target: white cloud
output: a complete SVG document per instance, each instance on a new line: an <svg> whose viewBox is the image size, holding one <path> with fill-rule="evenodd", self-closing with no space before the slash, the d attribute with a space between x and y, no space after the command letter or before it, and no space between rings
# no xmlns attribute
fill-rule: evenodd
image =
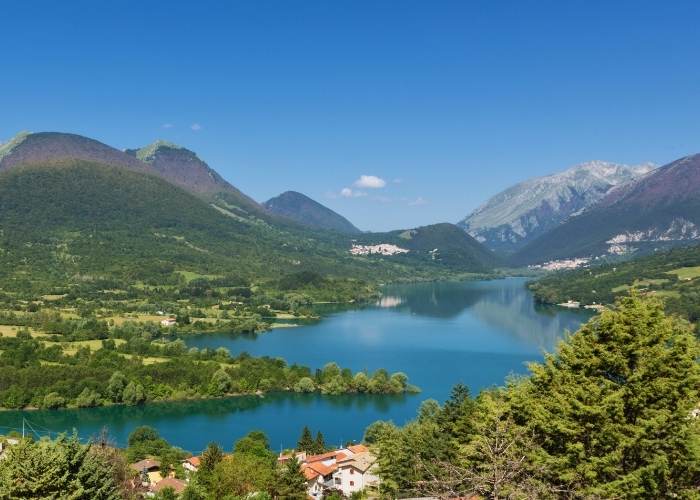
<svg viewBox="0 0 700 500"><path fill-rule="evenodd" d="M409 206L422 206L427 204L429 202L424 198L420 196L413 200L408 203Z"/></svg>
<svg viewBox="0 0 700 500"><path fill-rule="evenodd" d="M202 130L202 126L198 123L194 123L189 127L194 131L198 131Z"/></svg>
<svg viewBox="0 0 700 500"><path fill-rule="evenodd" d="M164 123L162 126L162 128L167 129L173 128L175 126L171 123Z"/></svg>
<svg viewBox="0 0 700 500"><path fill-rule="evenodd" d="M343 188L340 192L340 196L347 198L352 198L363 197L367 195L368 194L362 191L357 191L347 187Z"/></svg>
<svg viewBox="0 0 700 500"><path fill-rule="evenodd" d="M379 177L371 175L361 175L359 179L355 181L353 185L360 188L377 189L382 188L386 186L386 181Z"/></svg>

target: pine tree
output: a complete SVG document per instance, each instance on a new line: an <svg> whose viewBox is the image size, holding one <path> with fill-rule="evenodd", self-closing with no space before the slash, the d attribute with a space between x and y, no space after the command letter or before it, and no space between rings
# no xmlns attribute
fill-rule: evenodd
<svg viewBox="0 0 700 500"><path fill-rule="evenodd" d="M314 448L313 452L316 454L321 454L325 452L326 451L326 447L324 437L320 430L319 432L318 430L314 443Z"/></svg>
<svg viewBox="0 0 700 500"><path fill-rule="evenodd" d="M689 324L665 315L660 301L633 296L620 300L615 310L605 312L585 325L560 346L556 355L547 355L543 363L531 365L532 376L509 390L514 418L526 427L540 446L534 453L534 460L548 471L548 481L576 492L583 497L652 498L667 498L672 494L681 497L695 488L700 478L700 444L697 419L689 416L699 399L700 377L700 348Z"/></svg>
<svg viewBox="0 0 700 500"><path fill-rule="evenodd" d="M87 498L101 500L116 500L121 498L114 479L114 469L100 455L91 452L91 447L80 444L75 434L70 438L61 435L57 440L35 442L24 440L9 449L5 458L0 461L0 498Z"/></svg>
<svg viewBox="0 0 700 500"><path fill-rule="evenodd" d="M305 500L307 497L307 483L302 471L301 464L294 456L288 460L282 469L278 481L278 489L279 497L288 500Z"/></svg>
<svg viewBox="0 0 700 500"><path fill-rule="evenodd" d="M303 430L297 445L297 451L303 451L309 453L313 453L315 446L314 440L311 432L308 426L304 426Z"/></svg>

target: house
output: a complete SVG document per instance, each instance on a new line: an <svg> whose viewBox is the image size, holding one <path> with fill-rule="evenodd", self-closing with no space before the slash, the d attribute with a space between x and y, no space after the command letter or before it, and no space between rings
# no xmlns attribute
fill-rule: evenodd
<svg viewBox="0 0 700 500"><path fill-rule="evenodd" d="M141 481L144 486L153 485L157 483L163 479L160 473L160 462L157 460L149 459L145 459L130 465L130 467L134 470L139 473L141 477Z"/></svg>
<svg viewBox="0 0 700 500"><path fill-rule="evenodd" d="M360 444L348 446L317 455L308 455L302 451L294 454L280 455L278 459L278 464L283 464L294 456L301 464L301 468L307 482L307 492L310 498L320 500L329 490L340 490L345 496L379 484L375 466L376 458L365 445Z"/></svg>
<svg viewBox="0 0 700 500"><path fill-rule="evenodd" d="M303 464L302 471L307 481L307 491L309 496L315 499L323 498L324 490L334 488L333 475L337 468L335 462L327 466L321 460Z"/></svg>
<svg viewBox="0 0 700 500"><path fill-rule="evenodd" d="M150 490L153 493L158 493L162 491L167 488L173 489L175 493L179 495L186 489L187 485L186 481L170 477L168 477L161 480L151 487Z"/></svg>
<svg viewBox="0 0 700 500"><path fill-rule="evenodd" d="M336 488L342 491L344 495L349 496L353 493L358 492L364 489L378 486L379 480L376 469L376 457L368 451L361 451L336 462L337 470L333 476L333 483Z"/></svg>
<svg viewBox="0 0 700 500"><path fill-rule="evenodd" d="M171 327L176 325L176 319L171 317L170 318L166 318L160 321L160 325L164 327Z"/></svg>
<svg viewBox="0 0 700 500"><path fill-rule="evenodd" d="M190 472L197 472L200 466L201 462L201 457L192 456L184 460L182 464L184 469Z"/></svg>

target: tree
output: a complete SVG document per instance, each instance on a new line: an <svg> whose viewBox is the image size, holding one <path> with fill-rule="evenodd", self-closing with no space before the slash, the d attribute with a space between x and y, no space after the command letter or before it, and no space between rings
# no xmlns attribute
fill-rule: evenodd
<svg viewBox="0 0 700 500"><path fill-rule="evenodd" d="M107 396L114 402L121 402L124 390L127 385L127 380L123 373L119 371L115 371L110 378L108 383L107 390Z"/></svg>
<svg viewBox="0 0 700 500"><path fill-rule="evenodd" d="M235 443L233 451L237 453L246 453L269 459L274 461L275 456L271 451L269 445L269 441L267 437L263 432L257 431L252 431Z"/></svg>
<svg viewBox="0 0 700 500"><path fill-rule="evenodd" d="M319 432L318 430L314 443L314 448L313 452L316 454L321 454L325 452L326 450L326 446L324 437L320 430Z"/></svg>
<svg viewBox="0 0 700 500"><path fill-rule="evenodd" d="M95 391L91 389L86 387L78 396L76 399L76 405L80 408L86 408L91 407L98 406L100 402L100 395Z"/></svg>
<svg viewBox="0 0 700 500"><path fill-rule="evenodd" d="M128 384L124 390L123 395L123 402L128 405L133 406L141 404L146 401L146 395L144 389L142 385L132 381Z"/></svg>
<svg viewBox="0 0 700 500"><path fill-rule="evenodd" d="M110 465L97 454L91 452L91 447L80 444L76 435L69 438L63 435L54 441L40 441L22 440L19 444L8 449L6 457L0 461L0 498L83 498L113 500L121 498Z"/></svg>
<svg viewBox="0 0 700 500"><path fill-rule="evenodd" d="M314 381L309 377L302 377L294 386L294 392L310 393L315 391L316 387Z"/></svg>
<svg viewBox="0 0 700 500"><path fill-rule="evenodd" d="M694 494L700 477L700 444L697 419L688 417L699 400L700 368L697 362L700 349L689 324L665 315L660 301L633 296L619 300L615 310L606 311L592 320L559 346L556 355L547 355L543 363L530 365L531 377L509 389L514 420L529 430L541 447L533 453L533 459L547 470L546 479L552 484L559 484L583 496L664 498Z"/></svg>
<svg viewBox="0 0 700 500"><path fill-rule="evenodd" d="M224 456L223 451L218 444L214 442L210 442L207 447L202 454L201 458L200 469L198 470L208 473L212 473L217 464L222 461Z"/></svg>
<svg viewBox="0 0 700 500"><path fill-rule="evenodd" d="M282 468L277 481L279 497L291 500L305 500L307 497L307 485L305 477L303 474L300 462L294 457L288 459Z"/></svg>
<svg viewBox="0 0 700 500"><path fill-rule="evenodd" d="M43 402L43 407L49 409L54 409L59 408L65 406L65 399L56 392L52 392L45 395Z"/></svg>
<svg viewBox="0 0 700 500"><path fill-rule="evenodd" d="M232 387L232 380L229 374L222 367L213 374L210 386L210 391L213 395L218 396L222 396L230 392Z"/></svg>
<svg viewBox="0 0 700 500"><path fill-rule="evenodd" d="M314 447L314 442L312 434L308 426L304 426L302 433L298 441L297 446L297 451L304 451L308 453L313 453Z"/></svg>
<svg viewBox="0 0 700 500"><path fill-rule="evenodd" d="M132 431L128 438L128 442L127 455L130 461L134 461L142 459L148 456L160 456L169 450L170 446L158 433L154 428L147 426L141 426Z"/></svg>
<svg viewBox="0 0 700 500"><path fill-rule="evenodd" d="M271 490L275 482L274 465L268 458L260 457L256 455L244 453L234 453L224 459L215 467L211 483L210 492L214 498L223 498L228 495L242 497L255 492Z"/></svg>
<svg viewBox="0 0 700 500"><path fill-rule="evenodd" d="M472 433L471 422L475 404L473 399L471 399L468 387L461 383L457 383L452 389L450 397L445 403L443 408L438 418L439 423L442 428L461 442L466 442Z"/></svg>

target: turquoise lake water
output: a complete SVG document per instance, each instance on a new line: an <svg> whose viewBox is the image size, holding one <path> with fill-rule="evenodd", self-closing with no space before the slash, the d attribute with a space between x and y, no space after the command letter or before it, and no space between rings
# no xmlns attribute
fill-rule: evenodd
<svg viewBox="0 0 700 500"><path fill-rule="evenodd" d="M82 437L89 437L105 426L118 444L124 445L128 434L138 425L152 425L170 442L193 452L201 451L209 441L217 441L228 450L236 439L254 429L266 431L274 447L293 447L304 424L323 432L329 444L361 439L366 425L380 419L403 423L413 418L421 401L430 397L443 402L456 382L466 383L474 393L486 387L502 384L509 374L527 373L526 362L542 360L543 351L552 351L566 330L573 331L591 316L587 312L536 305L522 278L486 281L429 283L391 286L386 288L382 299L376 304L351 309L328 306L322 309L323 320L293 328L281 328L255 336L208 334L186 337L189 346L217 348L223 346L235 354L245 351L255 356L268 355L316 368L331 360L354 370L385 368L390 371L402 371L423 391L417 395L383 396L362 395L338 396L280 394L231 398L223 400L162 403L136 407L115 407L91 409L0 413L0 431L21 426L22 417L26 417L38 433L76 429Z"/></svg>

